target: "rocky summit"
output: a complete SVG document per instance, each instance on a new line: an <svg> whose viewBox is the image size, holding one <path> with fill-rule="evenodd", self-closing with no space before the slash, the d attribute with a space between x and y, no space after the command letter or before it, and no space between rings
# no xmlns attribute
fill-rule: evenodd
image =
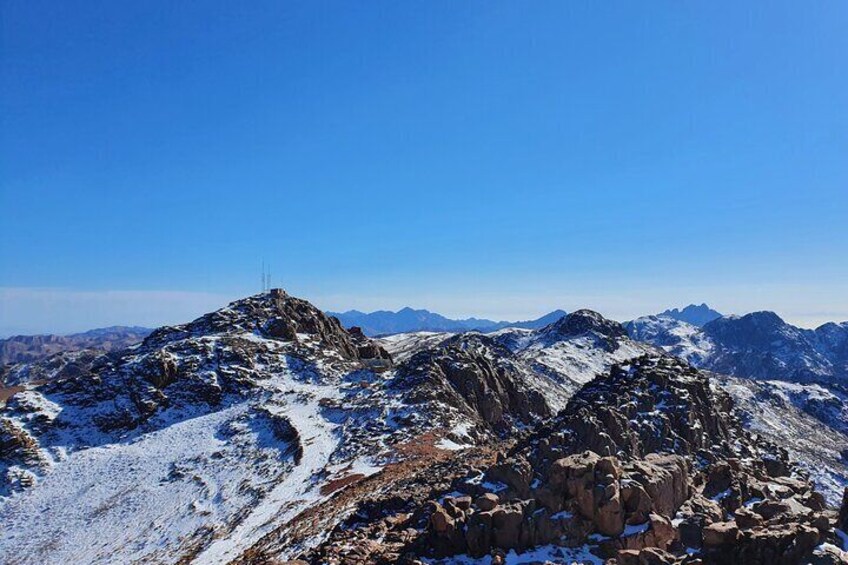
<svg viewBox="0 0 848 565"><path fill-rule="evenodd" d="M186 324L155 329L139 343L108 351L67 352L15 366L16 381L0 409L0 563L246 563L375 564L612 563L842 563L848 512L838 477L814 472L834 462L830 452L847 428L828 428L833 436L762 425L790 412L779 400L787 388L747 395L756 379L706 372L675 346L710 342L718 331L684 326L685 332L669 330L672 318L656 317L622 325L589 310L579 310L539 327L505 327L493 332L415 332L374 339L278 288L237 301ZM817 417L844 420L836 404L819 395ZM842 351L841 328L826 329L829 351ZM664 331L667 343L650 343Z"/></svg>

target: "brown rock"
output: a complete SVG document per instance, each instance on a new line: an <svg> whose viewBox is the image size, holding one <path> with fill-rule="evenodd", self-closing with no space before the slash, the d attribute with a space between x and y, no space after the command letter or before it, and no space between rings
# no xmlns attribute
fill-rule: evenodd
<svg viewBox="0 0 848 565"><path fill-rule="evenodd" d="M791 509L787 503L783 502L769 500L765 500L752 506L752 510L761 516L766 520L770 520L778 515L790 513Z"/></svg>
<svg viewBox="0 0 848 565"><path fill-rule="evenodd" d="M505 484L516 494L522 498L527 498L530 494L530 484L532 479L533 473L531 466L527 461L520 457L513 459L506 459L497 463L488 469L486 473L487 479L493 482L501 482Z"/></svg>
<svg viewBox="0 0 848 565"><path fill-rule="evenodd" d="M473 557L481 557L489 553L491 547L492 535L493 515L493 511L483 511L472 514L468 521L465 531L465 538L469 554Z"/></svg>
<svg viewBox="0 0 848 565"><path fill-rule="evenodd" d="M625 522L630 525L643 523L647 520L652 508L652 501L646 490L640 484L633 481L624 481L621 487L621 495L625 516Z"/></svg>
<svg viewBox="0 0 848 565"><path fill-rule="evenodd" d="M618 551L617 555L617 559L606 562L615 565L640 565L640 550L636 549L623 549Z"/></svg>
<svg viewBox="0 0 848 565"><path fill-rule="evenodd" d="M475 501L475 504L479 510L484 511L492 510L497 507L499 503L499 498L497 494L491 493L485 493L477 498Z"/></svg>
<svg viewBox="0 0 848 565"><path fill-rule="evenodd" d="M454 529L454 518L450 516L446 510L441 505L431 514L430 523L433 531L439 534L447 534Z"/></svg>
<svg viewBox="0 0 848 565"><path fill-rule="evenodd" d="M690 482L686 460L676 455L649 454L643 461L638 461L630 465L627 469L627 476L640 483L652 500L653 511L668 517L672 517L690 494Z"/></svg>
<svg viewBox="0 0 848 565"><path fill-rule="evenodd" d="M843 492L843 496L841 505L837 521L837 527L844 532L848 532L848 487L846 487Z"/></svg>
<svg viewBox="0 0 848 565"><path fill-rule="evenodd" d="M760 527L763 523L763 517L748 508L743 507L737 510L735 514L735 520L737 525L740 529L745 530Z"/></svg>
<svg viewBox="0 0 848 565"><path fill-rule="evenodd" d="M617 536L621 534L624 528L624 514L622 510L621 500L619 492L619 487L617 481L607 485L596 485L593 490L594 500L594 513L593 520L599 532L605 535L613 536Z"/></svg>
<svg viewBox="0 0 848 565"><path fill-rule="evenodd" d="M265 332L268 336L289 341L297 341L297 327L289 318L274 318L269 320L265 328Z"/></svg>
<svg viewBox="0 0 848 565"><path fill-rule="evenodd" d="M472 498L469 496L459 496L454 501L455 505L461 510L466 511L470 509L472 504Z"/></svg>
<svg viewBox="0 0 848 565"><path fill-rule="evenodd" d="M519 507L512 505L502 505L493 511L493 519L492 524L493 528L492 539L493 544L499 548L508 549L518 548L522 522L523 514Z"/></svg>
<svg viewBox="0 0 848 565"><path fill-rule="evenodd" d="M573 498L580 514L589 519L593 519L595 514L594 487L594 468L600 457L592 452L588 451L580 454L572 455L554 462L549 472L549 485L562 488L569 498Z"/></svg>
<svg viewBox="0 0 848 565"><path fill-rule="evenodd" d="M673 565L676 561L675 557L669 553L660 549L653 547L643 549L639 553L639 565Z"/></svg>
<svg viewBox="0 0 848 565"><path fill-rule="evenodd" d="M738 538L739 532L737 525L733 522L717 522L703 527L703 544L707 547L713 547L731 544L734 544Z"/></svg>

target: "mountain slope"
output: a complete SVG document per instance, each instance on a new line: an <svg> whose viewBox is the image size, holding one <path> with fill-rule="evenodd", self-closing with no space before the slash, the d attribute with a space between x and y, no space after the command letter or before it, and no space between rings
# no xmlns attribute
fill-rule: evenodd
<svg viewBox="0 0 848 565"><path fill-rule="evenodd" d="M531 377L534 387L541 392L552 409L556 411L564 407L568 399L582 384L607 371L611 366L654 350L650 346L631 340L622 326L590 310L579 310L538 329L508 327L485 335L501 348L501 355L509 355L513 361L520 364ZM449 333L415 332L384 337L377 340L395 359L404 360L452 340L460 342L484 337L474 332L456 336Z"/></svg>
<svg viewBox="0 0 848 565"><path fill-rule="evenodd" d="M185 325L156 329L141 344L97 357L85 372L26 387L0 408L0 520L4 525L0 562L25 563L64 562L108 563L118 561L222 563L237 558L250 546L350 485L396 466L410 456L410 449L432 453L449 453L462 446L496 439L516 426L528 426L551 412L543 398L529 387L526 370L497 351L497 344L483 338L473 347L450 346L393 368L389 353L361 333L349 331L305 301L275 290L235 302ZM338 521L349 511L343 508L326 519Z"/></svg>
<svg viewBox="0 0 848 565"><path fill-rule="evenodd" d="M843 563L848 555L837 547L842 519L824 510L822 497L779 448L748 434L734 417L732 399L711 384L708 376L673 358L647 355L620 366L584 385L560 414L541 425L490 464L468 470L446 487L434 488L426 501L395 505L379 492L322 545L301 555L308 564L343 562L353 556L360 563L565 563L677 564L692 563ZM423 482L424 490L440 481Z"/></svg>
<svg viewBox="0 0 848 565"><path fill-rule="evenodd" d="M848 324L826 324L814 330L799 328L785 322L773 312L755 312L739 317L724 317L713 320L701 328L666 316L648 316L628 322L625 327L632 338L661 347L670 353L685 358L696 365L716 372L735 376L762 379L781 379L797 382L814 382L836 384L848 384L848 367L845 363L846 348L848 348Z"/></svg>
<svg viewBox="0 0 848 565"><path fill-rule="evenodd" d="M842 360L843 349L848 341L848 324L827 324L815 330L798 328L786 323L772 312L759 312L740 317L719 318L701 328L664 316L649 316L626 323L626 328L633 339L652 344L699 367L718 373L715 379L730 392L745 415L746 426L788 449L791 455L813 475L818 485L831 501L837 501L848 479L848 373Z"/></svg>

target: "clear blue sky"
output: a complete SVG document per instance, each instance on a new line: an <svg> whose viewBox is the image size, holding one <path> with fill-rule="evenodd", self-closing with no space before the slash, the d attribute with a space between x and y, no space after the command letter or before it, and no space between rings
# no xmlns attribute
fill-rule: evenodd
<svg viewBox="0 0 848 565"><path fill-rule="evenodd" d="M738 312L768 308L804 325L848 317L848 4L842 1L749 3L727 2L254 2L2 1L0 331L68 331L106 323L177 323L231 298L258 291L261 259L271 262L274 282L326 308L428 307L446 314L517 318L587 305L618 319L695 301Z"/></svg>

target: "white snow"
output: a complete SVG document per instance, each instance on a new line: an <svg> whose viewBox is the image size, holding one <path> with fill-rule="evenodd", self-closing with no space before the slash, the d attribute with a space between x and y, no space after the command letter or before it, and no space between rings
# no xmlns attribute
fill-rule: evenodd
<svg viewBox="0 0 848 565"><path fill-rule="evenodd" d="M325 497L319 489L333 472L371 474L380 469L363 456L329 464L341 443L340 425L323 418L319 403L324 399L343 399L340 384L308 382L291 371L282 371L262 381L258 392L243 401L217 411L192 414L163 412L156 416L162 428L130 439L66 452L36 486L0 500L0 520L3 524L0 563L108 563L137 561L171 563L196 550L201 550L196 563L220 563L232 560L266 534ZM298 432L303 448L303 459L295 465L290 445L276 437L271 423L275 415L284 415ZM60 408L35 392L24 400L40 405L49 416Z"/></svg>

